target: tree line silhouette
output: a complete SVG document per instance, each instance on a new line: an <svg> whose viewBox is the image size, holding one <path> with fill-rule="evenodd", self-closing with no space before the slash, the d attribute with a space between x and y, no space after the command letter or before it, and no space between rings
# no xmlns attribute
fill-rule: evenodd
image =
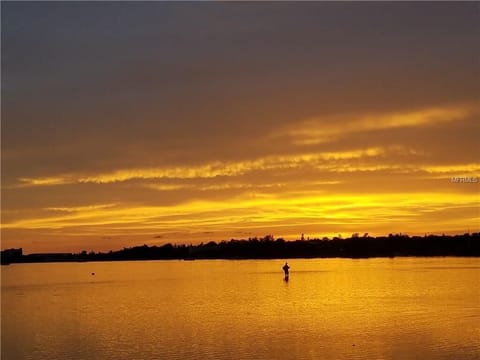
<svg viewBox="0 0 480 360"><path fill-rule="evenodd" d="M387 236L372 237L367 234L361 237L357 234L353 234L350 238L343 239L336 237L332 239L328 238L305 240L302 234L302 240L286 241L281 238L275 239L271 234L261 238L254 238L216 242L212 241L195 245L178 245L169 243L161 246L137 246L109 252L90 252L84 251L77 253L44 253L23 255L22 249L8 249L1 252L1 264L39 262L96 261L147 260L166 260L181 259L185 260L206 259L268 259L309 258L327 258L331 257L354 258L412 256L480 256L480 233L467 234L450 236L442 235L411 236L400 234L391 234Z"/></svg>

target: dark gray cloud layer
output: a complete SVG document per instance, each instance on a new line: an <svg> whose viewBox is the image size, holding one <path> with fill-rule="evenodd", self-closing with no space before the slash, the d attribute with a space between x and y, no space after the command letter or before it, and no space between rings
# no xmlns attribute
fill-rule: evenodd
<svg viewBox="0 0 480 360"><path fill-rule="evenodd" d="M6 156L31 152L64 152L81 167L86 155L102 154L111 161L118 161L131 151L169 153L193 148L224 147L230 141L236 146L261 136L280 125L327 113L393 110L475 99L479 92L478 79L479 32L478 3L365 4L331 3L264 3L260 4L190 3L27 3L2 3L3 103L3 149ZM61 158L46 166L68 166Z"/></svg>

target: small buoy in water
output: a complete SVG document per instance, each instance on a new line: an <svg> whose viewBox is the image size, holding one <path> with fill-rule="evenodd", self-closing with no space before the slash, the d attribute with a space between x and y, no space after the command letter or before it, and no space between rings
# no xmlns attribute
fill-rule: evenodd
<svg viewBox="0 0 480 360"><path fill-rule="evenodd" d="M95 275L95 272L92 272L91 275Z"/></svg>

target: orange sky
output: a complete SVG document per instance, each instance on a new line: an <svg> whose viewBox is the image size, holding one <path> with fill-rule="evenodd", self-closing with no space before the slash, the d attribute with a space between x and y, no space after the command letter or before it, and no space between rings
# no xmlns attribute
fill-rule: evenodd
<svg viewBox="0 0 480 360"><path fill-rule="evenodd" d="M293 240L304 236L318 237L367 232L374 235L402 232L410 234L471 232L480 230L479 162L479 39L478 3L359 3L247 3L2 3L2 248L23 247L25 252L107 250L142 244L185 243L269 235ZM466 178L477 182L451 182L452 177Z"/></svg>

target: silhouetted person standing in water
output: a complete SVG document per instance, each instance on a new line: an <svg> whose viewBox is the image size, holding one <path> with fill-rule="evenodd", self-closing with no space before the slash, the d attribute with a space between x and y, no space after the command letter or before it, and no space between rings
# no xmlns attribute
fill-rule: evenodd
<svg viewBox="0 0 480 360"><path fill-rule="evenodd" d="M286 262L284 266L282 268L285 274L285 277L288 277L289 275L289 268L290 268L287 262Z"/></svg>

